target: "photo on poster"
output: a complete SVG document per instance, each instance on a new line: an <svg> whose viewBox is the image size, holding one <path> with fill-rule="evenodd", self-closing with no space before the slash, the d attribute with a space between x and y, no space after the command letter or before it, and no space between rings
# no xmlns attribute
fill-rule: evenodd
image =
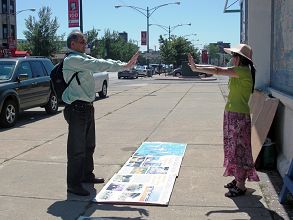
<svg viewBox="0 0 293 220"><path fill-rule="evenodd" d="M135 167L135 169L134 167L130 173L133 174L145 174L147 172L148 168L139 167Z"/></svg>
<svg viewBox="0 0 293 220"><path fill-rule="evenodd" d="M124 189L124 185L123 184L111 183L106 190L113 191L122 191Z"/></svg>
<svg viewBox="0 0 293 220"><path fill-rule="evenodd" d="M147 174L167 174L167 173L169 169L169 167L151 167L147 170Z"/></svg>
<svg viewBox="0 0 293 220"><path fill-rule="evenodd" d="M131 180L132 175L116 175L114 179L113 178L113 182L130 182Z"/></svg>

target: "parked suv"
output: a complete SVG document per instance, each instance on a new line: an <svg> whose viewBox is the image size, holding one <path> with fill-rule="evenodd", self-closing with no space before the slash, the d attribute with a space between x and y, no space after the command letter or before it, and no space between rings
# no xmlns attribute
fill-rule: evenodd
<svg viewBox="0 0 293 220"><path fill-rule="evenodd" d="M50 73L54 66L48 58L40 57L25 57L21 58L14 58L0 59L0 127L11 127L15 125L18 114L24 110L39 106L44 108L48 114L55 114L58 110L58 103L57 98L53 91L51 86Z"/></svg>

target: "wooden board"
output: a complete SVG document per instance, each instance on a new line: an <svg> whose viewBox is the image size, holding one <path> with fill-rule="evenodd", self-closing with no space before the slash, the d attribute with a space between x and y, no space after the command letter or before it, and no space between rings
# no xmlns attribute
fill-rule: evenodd
<svg viewBox="0 0 293 220"><path fill-rule="evenodd" d="M255 91L252 95L249 102L250 110L251 114L252 128L251 141L252 147L252 151L254 162L255 162L259 154L267 136L274 118L278 105L279 101L278 99L269 97L265 94L261 92L257 91Z"/></svg>

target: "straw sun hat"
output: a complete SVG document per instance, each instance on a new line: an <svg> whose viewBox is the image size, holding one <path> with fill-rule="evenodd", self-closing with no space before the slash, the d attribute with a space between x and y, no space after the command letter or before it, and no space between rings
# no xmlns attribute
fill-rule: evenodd
<svg viewBox="0 0 293 220"><path fill-rule="evenodd" d="M235 53L239 54L244 57L250 60L251 62L252 60L252 50L250 46L246 44L240 44L236 47L232 48L224 48L224 51L229 54Z"/></svg>

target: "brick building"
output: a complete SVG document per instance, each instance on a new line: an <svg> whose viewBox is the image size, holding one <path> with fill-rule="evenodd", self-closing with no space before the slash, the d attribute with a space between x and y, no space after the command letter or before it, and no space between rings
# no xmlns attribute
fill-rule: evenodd
<svg viewBox="0 0 293 220"><path fill-rule="evenodd" d="M15 12L16 6L16 0L0 0L0 57L5 57L14 52L16 48L16 10Z"/></svg>

